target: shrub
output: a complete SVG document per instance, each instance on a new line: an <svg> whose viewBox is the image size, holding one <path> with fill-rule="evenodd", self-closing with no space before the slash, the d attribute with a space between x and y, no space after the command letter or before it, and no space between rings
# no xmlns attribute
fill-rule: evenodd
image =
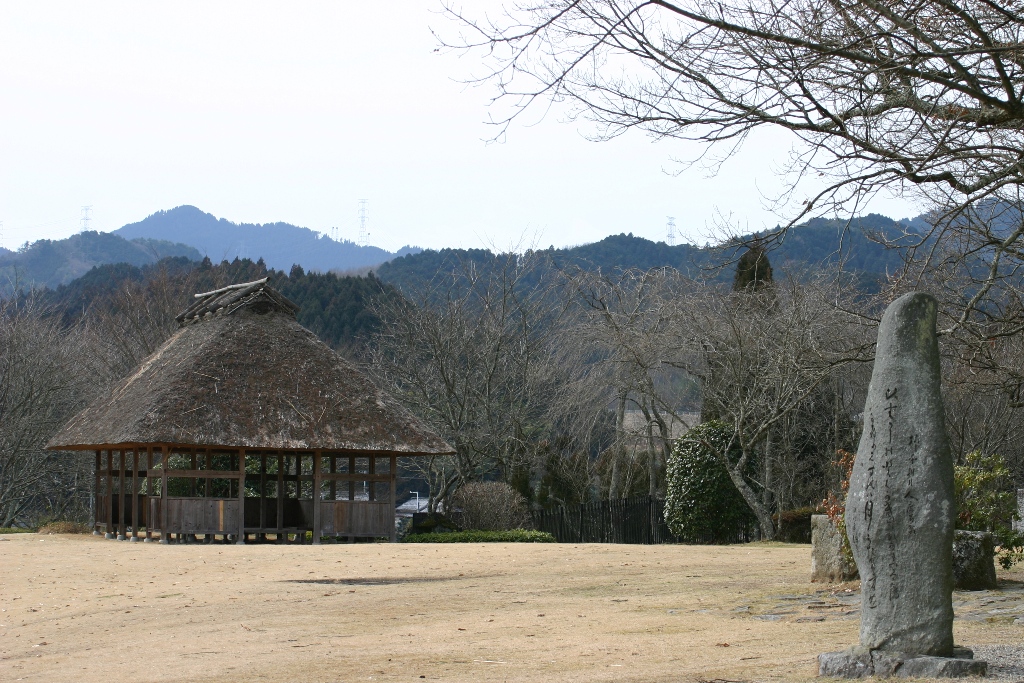
<svg viewBox="0 0 1024 683"><path fill-rule="evenodd" d="M1012 488L1012 478L1003 456L996 454L985 455L976 449L965 456L963 464L954 467L954 486L957 515L957 527L964 530L992 532L996 542L1000 547L998 560L1006 570L1024 559L1024 535L1012 530L1012 522L1016 514L1016 498Z"/></svg>
<svg viewBox="0 0 1024 683"><path fill-rule="evenodd" d="M466 530L501 531L532 528L532 520L526 499L505 482L468 482L461 487L452 495L450 515L460 528Z"/></svg>
<svg viewBox="0 0 1024 683"><path fill-rule="evenodd" d="M89 525L81 522L62 520L56 520L47 523L39 527L38 533L43 534L86 534L91 533L92 529Z"/></svg>
<svg viewBox="0 0 1024 683"><path fill-rule="evenodd" d="M416 534L407 535L403 540L404 543L478 543L497 542L508 543L512 542L531 543L553 543L557 540L550 534L545 532L519 529L507 531L470 531Z"/></svg>
<svg viewBox="0 0 1024 683"><path fill-rule="evenodd" d="M665 507L665 520L673 534L685 542L731 542L736 540L755 523L756 519L730 478L727 469L715 453L726 451L733 432L728 425L719 421L711 421L695 427L678 439L667 462L667 485ZM739 458L739 453L737 448L727 455L731 458Z"/></svg>

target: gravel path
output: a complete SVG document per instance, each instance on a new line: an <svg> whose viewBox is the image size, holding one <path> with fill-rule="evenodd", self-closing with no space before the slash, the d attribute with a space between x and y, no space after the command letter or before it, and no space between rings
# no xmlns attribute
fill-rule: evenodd
<svg viewBox="0 0 1024 683"><path fill-rule="evenodd" d="M1024 645L987 645L972 647L976 659L984 660L989 663L989 677L996 680L1012 681L1019 682L1024 681Z"/></svg>

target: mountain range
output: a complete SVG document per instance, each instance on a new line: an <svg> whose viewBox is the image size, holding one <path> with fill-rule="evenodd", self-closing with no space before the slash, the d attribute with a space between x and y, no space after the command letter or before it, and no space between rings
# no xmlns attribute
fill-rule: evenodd
<svg viewBox="0 0 1024 683"><path fill-rule="evenodd" d="M0 253L0 294L9 294L18 289L31 289L41 287L55 288L81 277L99 264L125 263L138 267L156 262L169 257L184 257L190 260L199 260L203 255L193 247L161 239L143 238L128 240L114 234L86 231L62 240L39 240L15 252L4 250Z"/></svg>
<svg viewBox="0 0 1024 683"><path fill-rule="evenodd" d="M336 241L316 231L281 222L262 224L234 223L222 218L218 218L193 206L181 206L167 211L159 211L138 222L126 225L114 231L114 234L129 240L142 238L167 240L192 246L215 262L237 258L256 260L262 258L269 268L286 271L296 264L301 265L304 269L321 272L353 270L376 266L395 257L418 252L416 248L404 247L395 254L374 246L363 246L347 240Z"/></svg>
<svg viewBox="0 0 1024 683"><path fill-rule="evenodd" d="M841 263L844 270L860 279L862 288L871 289L888 274L896 272L903 264L901 250L886 248L878 239L899 243L907 232L914 233L921 227L910 221L897 221L878 214L870 214L848 221L817 219L791 229L782 241L770 250L770 259L776 271L833 267ZM601 270L607 273L627 269L675 268L694 278L713 279L731 278L731 271L723 272L716 266L734 262L738 249L744 249L745 238L717 247L700 247L688 244L674 245L649 240L629 233L609 236L597 242L568 248L548 248L534 253L557 269ZM437 275L472 264L475 269L488 269L500 258L486 249L443 249L426 251L390 260L374 270L379 279L407 292L423 292Z"/></svg>
<svg viewBox="0 0 1024 683"><path fill-rule="evenodd" d="M15 251L0 249L0 295L9 294L17 289L54 288L79 278L94 267L106 264L125 263L138 267L155 263L163 258L183 256L194 262L207 257L213 262L231 261L237 258L255 261L262 259L268 268L287 271L295 264L314 272L366 270L398 256L417 253L419 248L406 247L394 253L372 246L364 246L348 241L336 241L312 230L285 223L239 224L218 218L191 206L181 206L170 210L157 212L146 218L108 233L86 231L62 240L40 240L30 243Z"/></svg>
<svg viewBox="0 0 1024 683"><path fill-rule="evenodd" d="M188 205L160 212L109 233L83 232L63 240L38 240L14 252L0 251L0 296L18 289L53 288L69 283L101 265L123 263L139 268L169 257L183 257L190 262L207 258L213 263L239 259L262 263L269 269L286 272L296 265L309 272L375 271L379 278L409 292L424 286L438 273L471 260L481 266L496 256L487 250L459 249L425 250L407 247L394 253L375 247L334 240L312 230L284 223L252 224L229 222ZM912 232L923 227L920 218L898 221L874 213L847 221L815 219L790 230L783 241L771 250L772 263L777 266L798 265L805 269L841 261L845 269L869 280L879 279L901 267L900 251L885 248L876 238L896 239L908 229ZM624 233L589 244L539 251L555 268L612 269L674 267L696 277L706 277L715 264L730 260L730 248L703 248L688 244L671 245Z"/></svg>

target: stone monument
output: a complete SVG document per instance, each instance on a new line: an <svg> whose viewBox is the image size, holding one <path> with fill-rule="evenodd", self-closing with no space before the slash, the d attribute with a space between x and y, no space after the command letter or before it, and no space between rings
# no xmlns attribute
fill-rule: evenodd
<svg viewBox="0 0 1024 683"><path fill-rule="evenodd" d="M861 578L862 595L860 645L849 650L819 655L819 675L847 677L886 676L944 677L986 674L987 664L973 659L971 651L953 647L952 554L955 516L953 485L953 464L946 433L940 386L940 364L936 331L937 301L925 293L909 293L896 300L886 310L879 327L875 361L863 416L863 431L852 474L846 509L847 532Z"/></svg>

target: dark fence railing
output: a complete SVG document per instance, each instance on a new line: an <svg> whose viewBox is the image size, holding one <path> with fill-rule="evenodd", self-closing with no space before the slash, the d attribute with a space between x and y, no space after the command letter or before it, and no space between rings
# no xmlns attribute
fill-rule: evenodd
<svg viewBox="0 0 1024 683"><path fill-rule="evenodd" d="M552 534L559 543L609 543L642 544L680 543L707 544L747 542L758 539L756 528L739 534L734 538L717 538L710 534L702 535L698 538L679 539L672 534L664 520L664 501L650 496L600 501L553 510L533 511L533 521L536 529Z"/></svg>
<svg viewBox="0 0 1024 683"><path fill-rule="evenodd" d="M534 511L533 516L534 524L538 530L550 533L560 542L573 543L605 543L656 544L673 542L677 540L670 532L664 520L664 501L649 496L600 501L548 511Z"/></svg>

